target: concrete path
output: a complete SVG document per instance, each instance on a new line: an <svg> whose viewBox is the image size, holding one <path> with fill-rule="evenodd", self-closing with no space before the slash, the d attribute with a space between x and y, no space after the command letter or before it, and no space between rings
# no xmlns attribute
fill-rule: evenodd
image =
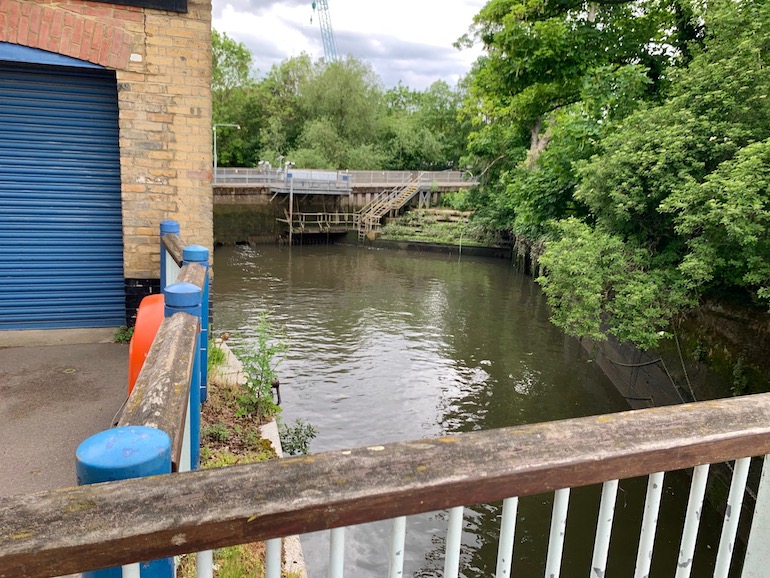
<svg viewBox="0 0 770 578"><path fill-rule="evenodd" d="M0 342L0 496L5 496L68 487L76 485L74 456L77 446L88 437L111 426L112 420L127 397L128 346L109 343L16 347L4 347L9 341Z"/></svg>

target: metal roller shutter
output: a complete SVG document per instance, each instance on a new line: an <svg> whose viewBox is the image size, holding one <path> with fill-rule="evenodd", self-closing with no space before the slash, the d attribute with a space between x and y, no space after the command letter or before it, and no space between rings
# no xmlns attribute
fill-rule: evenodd
<svg viewBox="0 0 770 578"><path fill-rule="evenodd" d="M41 328L104 327L125 324L125 305L117 96L115 76L109 71L0 62L0 330Z"/></svg>

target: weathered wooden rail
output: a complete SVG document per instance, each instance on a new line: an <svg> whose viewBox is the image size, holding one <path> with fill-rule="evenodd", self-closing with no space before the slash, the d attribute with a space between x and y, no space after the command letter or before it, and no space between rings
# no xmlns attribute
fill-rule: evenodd
<svg viewBox="0 0 770 578"><path fill-rule="evenodd" d="M497 576L509 576L517 497L557 490L546 576L559 576L561 557L559 536L570 488L604 482L605 491L592 566L582 575L602 576L609 542L606 519L612 524L613 480L651 474L635 576L648 575L663 471L696 467L678 566L670 572L678 578L689 576L703 497L699 482L706 464L738 459L714 575L727 576L745 477L739 473L748 467L746 457L770 454L770 393L730 399L589 417L355 449L214 470L165 475L0 499L0 578L45 577L325 529L451 508L450 524L461 530L462 512L459 506L505 499ZM748 578L770 577L767 531L770 526L770 477L766 458L742 576ZM447 539L445 576L456 575L460 544L456 536Z"/></svg>

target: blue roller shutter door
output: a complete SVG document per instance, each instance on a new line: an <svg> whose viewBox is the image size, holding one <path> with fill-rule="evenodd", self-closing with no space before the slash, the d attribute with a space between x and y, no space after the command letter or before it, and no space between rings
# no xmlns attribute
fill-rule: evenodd
<svg viewBox="0 0 770 578"><path fill-rule="evenodd" d="M114 73L106 71L0 62L0 329L60 328L117 326L125 323L125 285L124 280L117 95Z"/></svg>

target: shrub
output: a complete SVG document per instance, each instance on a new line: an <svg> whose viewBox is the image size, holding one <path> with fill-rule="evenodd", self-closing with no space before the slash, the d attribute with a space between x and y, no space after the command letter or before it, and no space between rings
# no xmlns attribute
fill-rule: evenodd
<svg viewBox="0 0 770 578"><path fill-rule="evenodd" d="M259 422L268 420L280 412L280 408L273 398L272 385L277 379L275 372L276 362L275 357L286 349L285 345L275 337L273 328L263 313L260 317L256 330L256 344L250 348L244 346L238 349L238 355L242 362L246 378L244 389L238 398L239 407L236 413L238 417L249 416L253 417Z"/></svg>
<svg viewBox="0 0 770 578"><path fill-rule="evenodd" d="M314 426L299 419L298 418L292 426L288 426L283 423L279 424L279 434L282 448L285 453L291 455L307 455L309 451L309 444L317 435L317 430Z"/></svg>

